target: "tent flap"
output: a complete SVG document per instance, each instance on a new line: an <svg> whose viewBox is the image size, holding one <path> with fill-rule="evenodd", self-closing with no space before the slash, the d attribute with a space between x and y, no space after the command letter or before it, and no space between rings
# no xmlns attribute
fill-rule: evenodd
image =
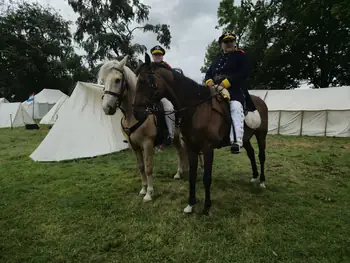
<svg viewBox="0 0 350 263"><path fill-rule="evenodd" d="M66 102L64 108L60 111L60 115L55 124L45 138L37 148L29 157L36 161L57 161L77 159L97 156L119 151L128 148L128 144L123 142L124 138L121 132L121 124L120 126L121 114L119 110L114 116L108 116L103 113L101 96L103 95L102 86L94 84L78 82L71 96Z"/></svg>
<svg viewBox="0 0 350 263"><path fill-rule="evenodd" d="M31 118L22 106L21 103L17 102L18 103L1 103L0 106L0 128L21 127L25 126L25 124L35 124L34 120Z"/></svg>

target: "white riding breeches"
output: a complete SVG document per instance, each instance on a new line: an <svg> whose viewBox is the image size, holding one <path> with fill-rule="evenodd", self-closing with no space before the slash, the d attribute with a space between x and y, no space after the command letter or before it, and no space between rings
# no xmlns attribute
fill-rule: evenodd
<svg viewBox="0 0 350 263"><path fill-rule="evenodd" d="M232 126L231 128L230 135L230 140L232 144L234 141L234 136L233 131L236 135L236 141L239 146L242 147L243 143L244 127L244 118L245 118L242 104L238 101L230 101L230 108L231 116L234 127L234 132Z"/></svg>
<svg viewBox="0 0 350 263"><path fill-rule="evenodd" d="M164 109L165 114L165 119L169 134L170 138L174 138L175 121L175 117L174 108L172 104L168 99L164 98L162 98L161 101L162 104Z"/></svg>

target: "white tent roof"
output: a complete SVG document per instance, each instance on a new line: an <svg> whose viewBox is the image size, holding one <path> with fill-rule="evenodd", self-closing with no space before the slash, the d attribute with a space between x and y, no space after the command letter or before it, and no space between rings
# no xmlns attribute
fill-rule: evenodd
<svg viewBox="0 0 350 263"><path fill-rule="evenodd" d="M12 127L21 127L26 125L24 124L36 124L33 120L24 109L21 104L21 103L17 102L19 103L1 103L0 106L0 128L10 128L12 122Z"/></svg>
<svg viewBox="0 0 350 263"><path fill-rule="evenodd" d="M267 90L249 90L249 93L252 95L258 96L259 97L264 100L265 100L265 98L267 94Z"/></svg>
<svg viewBox="0 0 350 263"><path fill-rule="evenodd" d="M78 82L71 96L67 101L64 108L60 112L60 116L53 127L38 147L30 156L34 161L56 161L67 160L97 156L119 151L128 148L128 144L123 142L124 138L122 134L120 125L121 115L119 110L114 116L107 116L103 111L101 98L103 94L102 90L103 86L89 83Z"/></svg>
<svg viewBox="0 0 350 263"><path fill-rule="evenodd" d="M0 104L3 103L9 103L9 101L5 98L0 98Z"/></svg>
<svg viewBox="0 0 350 263"><path fill-rule="evenodd" d="M270 90L266 91L260 90L249 90L250 94L258 95L259 96L265 92L267 92L265 99L265 101L268 107L269 111L310 111L333 110L350 110L350 86L342 86L344 87L339 87L316 89L305 89L283 90Z"/></svg>
<svg viewBox="0 0 350 263"><path fill-rule="evenodd" d="M68 96L62 92L62 91L54 89L43 89L43 90L34 96L34 102L37 103L43 103L54 104L58 102L60 100L62 96ZM26 101L23 103L33 103L31 102L26 102Z"/></svg>
<svg viewBox="0 0 350 263"><path fill-rule="evenodd" d="M62 96L60 100L55 104L45 116L41 119L40 124L54 124L58 118L59 114L60 111L63 110L69 97L67 96Z"/></svg>

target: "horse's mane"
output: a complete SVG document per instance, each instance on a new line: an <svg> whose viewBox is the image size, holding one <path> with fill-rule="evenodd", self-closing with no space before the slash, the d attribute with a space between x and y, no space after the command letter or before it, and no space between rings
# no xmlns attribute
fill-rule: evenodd
<svg viewBox="0 0 350 263"><path fill-rule="evenodd" d="M209 89L204 86L200 84L176 70L168 68L166 65L159 63L155 62L151 62L151 64L149 65L145 63L142 64L137 68L136 72L137 76L141 71L142 69L147 68L155 70L159 68L165 69L171 71L173 75L175 80L178 84L179 85L186 87L186 91L189 91L190 93L194 92L198 93L200 91L204 92L207 96L207 92L204 91L208 91L208 94L210 94Z"/></svg>
<svg viewBox="0 0 350 263"><path fill-rule="evenodd" d="M112 60L105 62L100 68L98 74L98 84L102 84L109 73L111 71L116 68L121 70L124 72L128 85L132 87L132 88L136 88L137 78L134 72L128 67L124 65L123 69L122 69L119 61L117 60Z"/></svg>

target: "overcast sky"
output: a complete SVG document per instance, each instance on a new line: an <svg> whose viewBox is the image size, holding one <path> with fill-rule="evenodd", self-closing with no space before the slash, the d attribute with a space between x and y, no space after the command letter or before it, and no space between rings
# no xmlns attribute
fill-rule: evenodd
<svg viewBox="0 0 350 263"><path fill-rule="evenodd" d="M163 59L173 67L178 67L182 69L186 75L200 83L204 75L200 73L200 68L204 63L205 50L208 44L214 39L219 37L221 30L216 30L215 27L217 24L217 11L219 4L219 0L149 0L140 0L151 7L150 14L148 22L154 24L160 23L170 25L170 31L172 36L170 50L166 50L166 54ZM77 16L69 5L67 0L30 0L30 2L37 2L44 5L50 5L62 14L65 19L75 21ZM158 44L155 33L144 33L136 30L134 42L145 45L149 49ZM75 26L71 29L75 30Z"/></svg>

